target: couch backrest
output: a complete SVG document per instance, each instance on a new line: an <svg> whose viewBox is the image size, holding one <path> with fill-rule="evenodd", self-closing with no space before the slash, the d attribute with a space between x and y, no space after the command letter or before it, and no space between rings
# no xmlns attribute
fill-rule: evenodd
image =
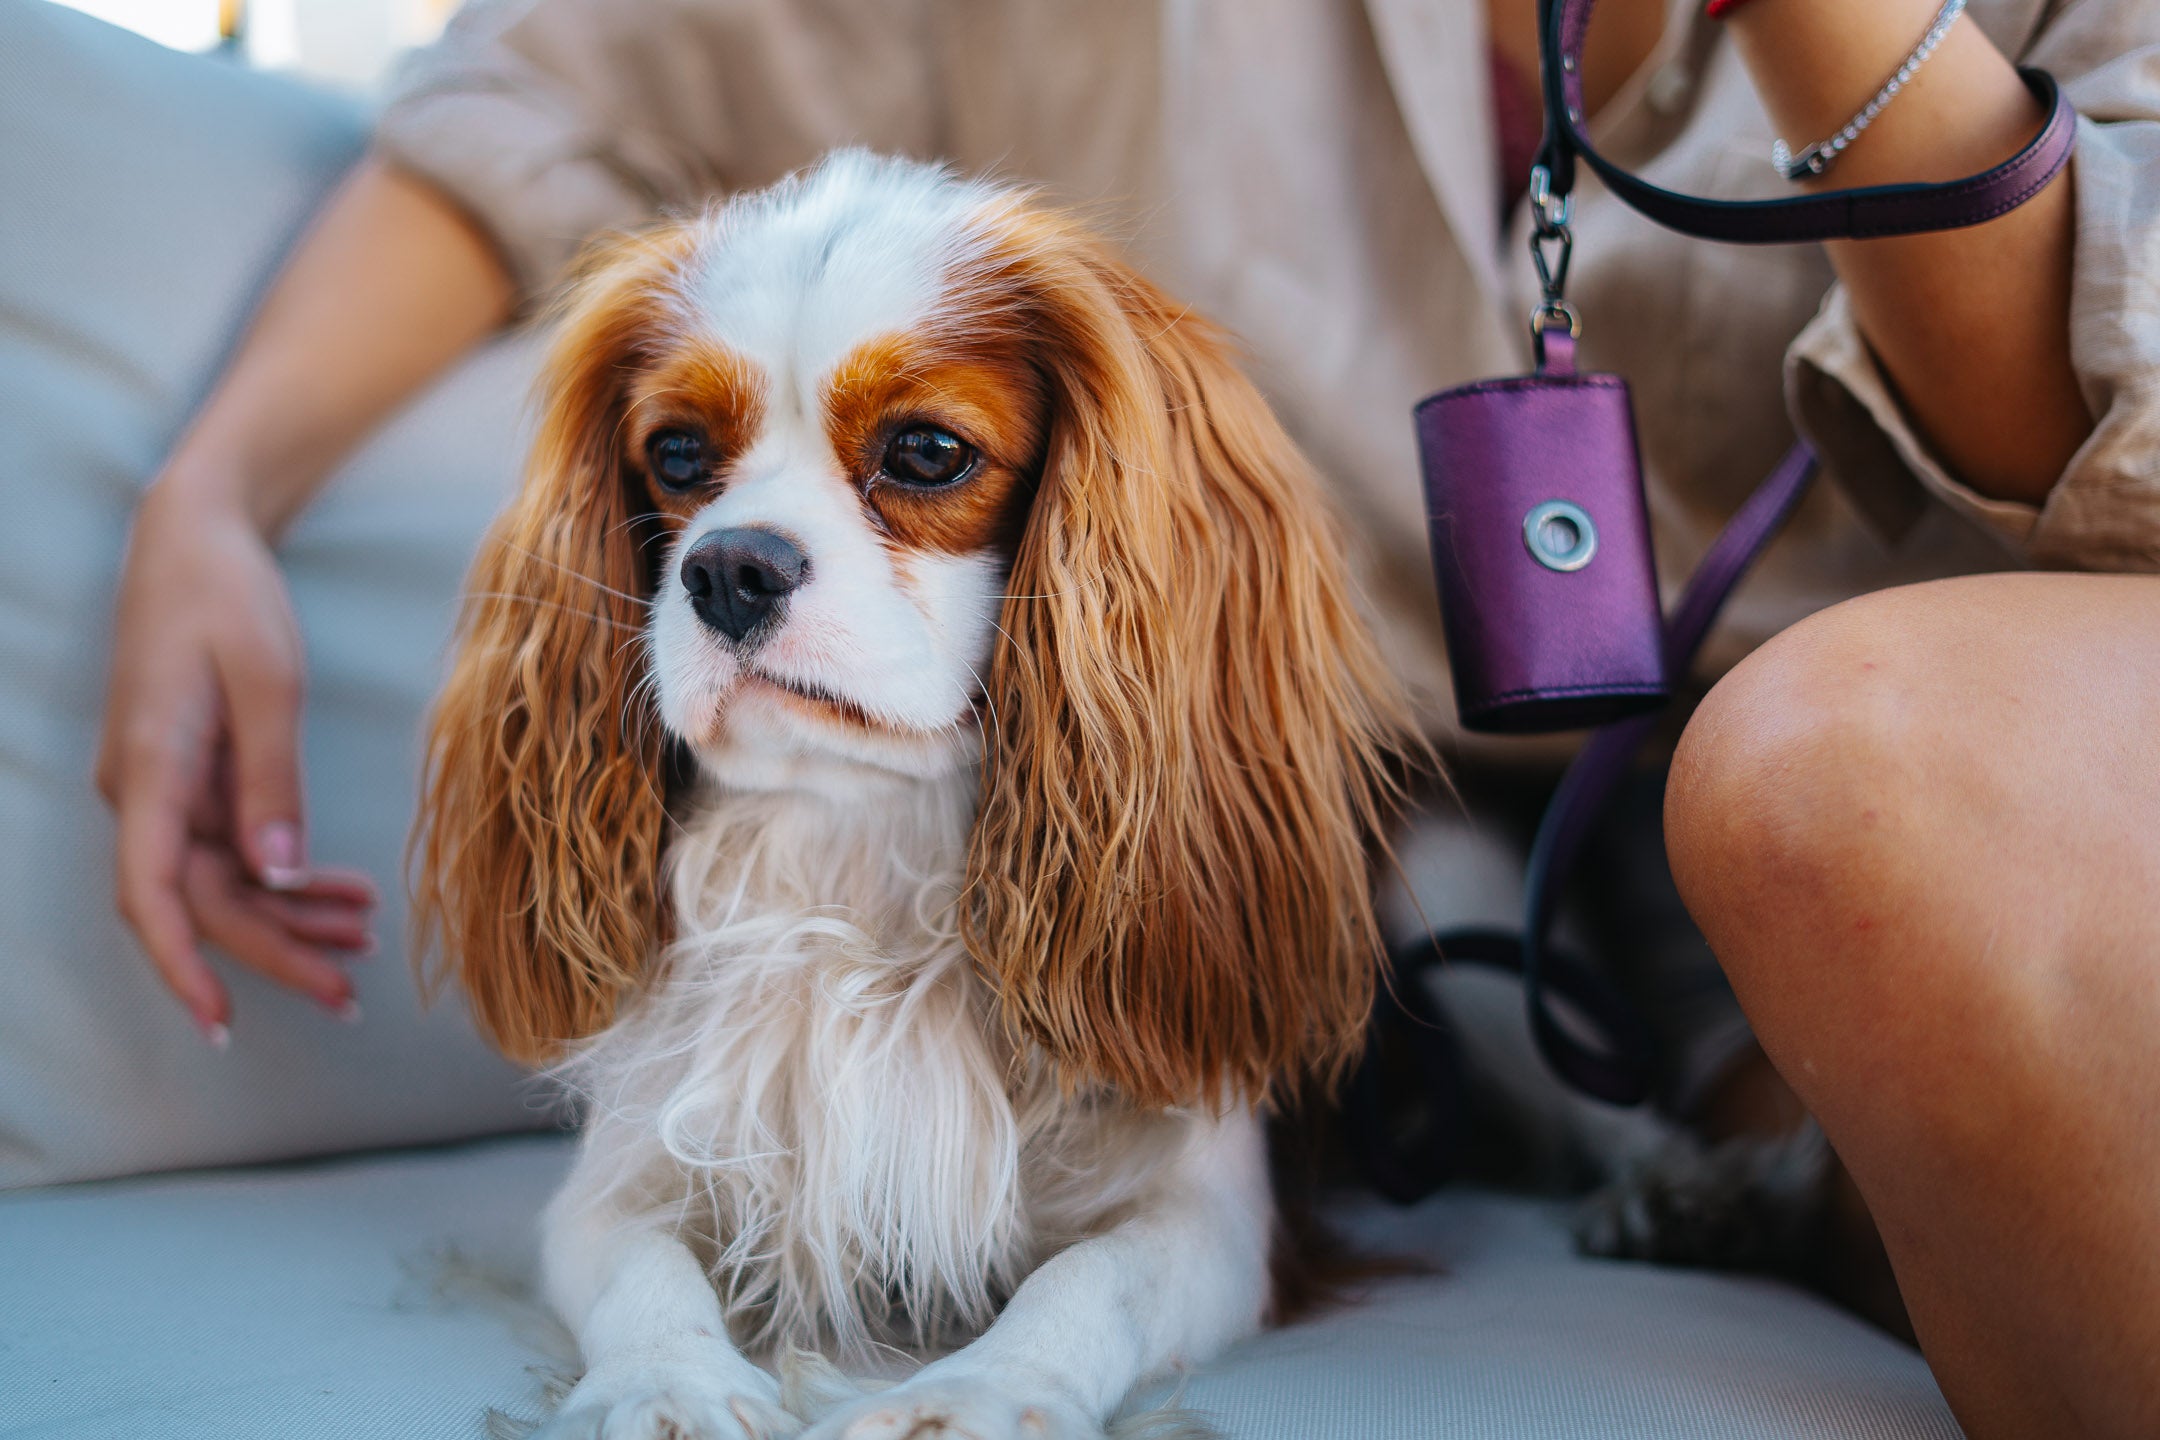
<svg viewBox="0 0 2160 1440"><path fill-rule="evenodd" d="M463 570L481 527L506 494L520 458L531 348L515 339L481 356L389 428L344 472L284 546L311 664L306 745L314 853L370 869L387 892L383 955L356 970L365 1021L350 1028L231 965L233 1046L214 1053L163 990L113 910L111 821L90 782L107 662L113 590L133 501L212 380L284 252L365 140L365 117L351 104L211 58L181 55L42 0L0 0L0 1185L19 1185L453 1138L540 1124L542 1095L484 1047L454 1000L422 1013L402 946L400 855L413 804L419 715L436 681Z"/></svg>

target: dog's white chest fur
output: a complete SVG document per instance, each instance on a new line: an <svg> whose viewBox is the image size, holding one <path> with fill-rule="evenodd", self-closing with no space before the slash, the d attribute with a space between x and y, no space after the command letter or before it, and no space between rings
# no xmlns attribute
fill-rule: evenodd
<svg viewBox="0 0 2160 1440"><path fill-rule="evenodd" d="M857 1354L880 1342L933 1346L979 1332L1043 1253L1069 1242L1129 1197L1177 1128L1104 1100L1067 1096L1012 1049L957 933L954 909L972 808L972 780L958 778L884 786L878 795L833 799L790 793L728 794L701 805L669 849L676 938L648 989L568 1067L589 1102L587 1188L565 1204L624 1198L677 1230L707 1264L739 1343L756 1350L791 1344Z"/></svg>

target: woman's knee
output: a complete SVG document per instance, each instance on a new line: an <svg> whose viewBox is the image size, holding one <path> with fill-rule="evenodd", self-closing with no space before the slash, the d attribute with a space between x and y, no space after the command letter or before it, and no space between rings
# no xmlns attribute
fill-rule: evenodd
<svg viewBox="0 0 2160 1440"><path fill-rule="evenodd" d="M1762 647L1712 690L1688 725L1674 760L1666 807L1667 844L1683 895L1714 940L1734 923L1755 927L1821 920L1851 886L1867 877L1855 870L1886 829L1911 820L1910 789L1926 767L1915 763L1929 742L1925 703L1900 676L1902 640L1892 606L1874 605L1872 597L1813 616Z"/></svg>
<svg viewBox="0 0 2160 1440"><path fill-rule="evenodd" d="M1990 949L1967 940L1986 921L1980 830L1999 801L1985 754L1990 726L1976 715L1958 627L1970 624L1974 594L1922 587L1864 597L1811 618L1767 644L1712 691L1682 737L1667 795L1667 830L1675 880L1766 1040L1841 1049L1870 1037L1900 1054L1922 1055L1936 1047L1925 1008L1908 1003L1915 994L1973 993Z"/></svg>
<svg viewBox="0 0 2160 1440"><path fill-rule="evenodd" d="M1714 689L1690 724L1675 759L1667 804L1667 840L1679 888L1771 1049L1888 1067L1927 1066L1984 1032L2039 1031L2057 1006L2107 980L2095 958L2133 950L2152 923L2109 900L2132 858L2150 856L2153 785L2117 739L2122 700L2097 684L2072 693L2058 679L2083 637L2106 634L2108 593L2027 575L1933 583L1864 597L1811 618L1767 644Z"/></svg>

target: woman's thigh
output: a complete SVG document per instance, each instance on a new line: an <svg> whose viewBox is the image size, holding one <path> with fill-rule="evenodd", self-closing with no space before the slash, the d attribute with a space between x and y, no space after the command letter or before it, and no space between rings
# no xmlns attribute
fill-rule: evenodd
<svg viewBox="0 0 2160 1440"><path fill-rule="evenodd" d="M1831 609L1781 636L1731 673L1693 720L1676 760L1666 817L1676 876L1774 1061L1819 1117L1874 1208L1922 1337L1962 1412L2040 1420L2018 1367L2060 1346L2059 1389L2160 1422L2160 1226L2160 913L2160 579L2022 574L1966 578L1886 592Z"/></svg>

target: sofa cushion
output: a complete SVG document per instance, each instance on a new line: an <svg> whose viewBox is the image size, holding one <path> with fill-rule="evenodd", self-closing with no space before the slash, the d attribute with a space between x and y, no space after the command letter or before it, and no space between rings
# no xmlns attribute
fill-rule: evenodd
<svg viewBox="0 0 2160 1440"><path fill-rule="evenodd" d="M365 1022L341 1027L302 1000L227 965L236 1008L230 1052L203 1045L113 913L110 818L90 785L105 679L113 591L132 503L204 393L285 249L365 139L363 117L344 102L213 59L179 54L41 0L0 0L0 576L0 1154L0 1186L469 1136L536 1123L531 1093L476 1038L454 1002L422 1015L397 938L404 922L394 897L382 919L386 954L357 972ZM347 469L284 546L312 669L305 741L316 854L369 868L393 898L415 789L418 714L435 683L463 566L516 471L529 353L515 341L481 357L398 421Z"/></svg>
<svg viewBox="0 0 2160 1440"><path fill-rule="evenodd" d="M487 1406L530 1420L544 1413L539 1379L558 1359L526 1290L536 1213L570 1159L562 1139L529 1137L361 1159L133 1180L0 1196L0 1432L69 1440L156 1435L161 1440L398 1440L479 1435ZM1405 1212L1373 1206L1342 1212L1349 1229L1377 1247L1432 1258L1442 1273L1382 1283L1360 1304L1250 1340L1187 1378L1180 1397L1237 1440L1450 1440L1955 1440L1959 1433L1918 1354L1835 1309L1774 1282L1581 1259L1572 1253L1558 1206L1474 1192L1451 1192Z"/></svg>

